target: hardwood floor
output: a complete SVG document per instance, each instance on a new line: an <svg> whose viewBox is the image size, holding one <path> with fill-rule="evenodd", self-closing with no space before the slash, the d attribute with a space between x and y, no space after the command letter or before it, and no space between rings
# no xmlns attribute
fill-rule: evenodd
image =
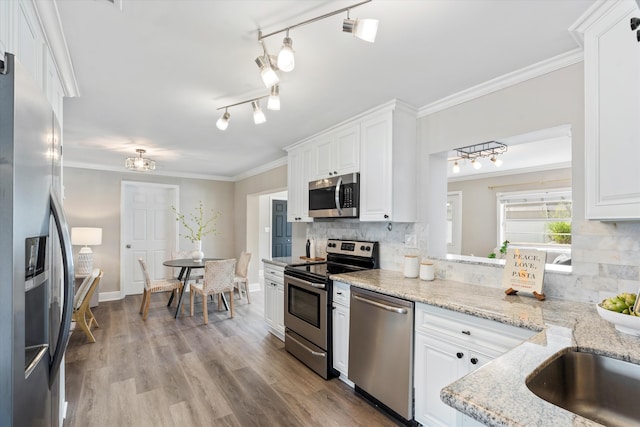
<svg viewBox="0 0 640 427"><path fill-rule="evenodd" d="M138 311L141 296L128 296L124 300L102 303L93 310L101 328L92 329L97 342L90 344L81 330L73 331L66 356L66 399L69 403L64 426L382 426L397 425L353 393L352 389L337 379L325 381L284 350L284 344L268 332L263 317L263 292L251 292L252 303L236 299L234 318L229 320L227 312L218 312L216 303L209 303L209 325L203 325L201 301L196 297L194 318L188 316L188 297L183 317L173 319L174 307L166 308L168 295L153 294L148 319L144 322Z"/></svg>

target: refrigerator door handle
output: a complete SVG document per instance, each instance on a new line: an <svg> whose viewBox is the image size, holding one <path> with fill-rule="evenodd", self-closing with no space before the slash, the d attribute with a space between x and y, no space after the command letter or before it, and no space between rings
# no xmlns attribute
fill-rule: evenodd
<svg viewBox="0 0 640 427"><path fill-rule="evenodd" d="M51 214L53 215L56 228L57 235L59 239L62 254L63 266L64 305L63 306L61 324L61 331L59 332L55 350L50 367L49 385L51 386L57 376L70 336L70 329L73 306L74 271L72 249L66 218L60 204L58 196L52 190L50 197Z"/></svg>

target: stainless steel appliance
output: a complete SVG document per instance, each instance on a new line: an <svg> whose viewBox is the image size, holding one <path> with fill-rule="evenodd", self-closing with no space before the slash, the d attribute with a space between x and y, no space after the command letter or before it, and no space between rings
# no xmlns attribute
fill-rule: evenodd
<svg viewBox="0 0 640 427"><path fill-rule="evenodd" d="M309 216L317 218L354 218L359 216L359 173L352 173L309 182Z"/></svg>
<svg viewBox="0 0 640 427"><path fill-rule="evenodd" d="M0 225L0 337L0 426L57 426L60 422L60 395L64 383L59 374L68 339L72 310L74 277L69 233L58 196L61 188L61 138L59 126L47 100L38 86L12 55L8 54L0 61Z"/></svg>
<svg viewBox="0 0 640 427"><path fill-rule="evenodd" d="M405 424L413 419L413 337L414 303L409 301L358 288L352 288L351 293L348 378L355 383L356 392L373 401L394 416L399 416Z"/></svg>
<svg viewBox="0 0 640 427"><path fill-rule="evenodd" d="M285 349L303 362L321 376L326 379L336 376L332 361L332 326L331 322L332 300L332 282L328 275L379 268L378 243L347 240L329 239L327 243L327 261L322 263L299 265L292 265L285 267L284 283L285 303L284 321L285 325Z"/></svg>

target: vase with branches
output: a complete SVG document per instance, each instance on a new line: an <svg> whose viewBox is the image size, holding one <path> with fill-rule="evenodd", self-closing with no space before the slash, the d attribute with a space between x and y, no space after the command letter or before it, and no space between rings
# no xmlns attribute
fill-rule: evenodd
<svg viewBox="0 0 640 427"><path fill-rule="evenodd" d="M176 221L180 222L187 232L179 234L194 243L194 251L192 255L193 259L197 261L201 261L204 255L201 249L202 238L210 234L217 234L216 222L222 213L211 208L210 213L205 214L205 209L202 201L199 201L199 204L193 213L189 213L188 216L179 212L174 206L170 206L176 217Z"/></svg>

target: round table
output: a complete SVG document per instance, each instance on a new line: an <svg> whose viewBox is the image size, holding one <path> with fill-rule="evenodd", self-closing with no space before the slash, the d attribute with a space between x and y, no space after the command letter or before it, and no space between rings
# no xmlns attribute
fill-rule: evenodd
<svg viewBox="0 0 640 427"><path fill-rule="evenodd" d="M181 268L181 269L177 279L183 282L182 290L180 292L175 318L177 318L181 307L185 287L189 280L192 269L197 269L204 268L207 261L213 261L220 260L220 258L204 258L200 261L196 261L190 258L186 259L177 259L164 261L163 265L167 267L177 268ZM227 302L223 294L222 298L225 308L228 309ZM173 299L173 293L169 301L168 305L170 305Z"/></svg>

